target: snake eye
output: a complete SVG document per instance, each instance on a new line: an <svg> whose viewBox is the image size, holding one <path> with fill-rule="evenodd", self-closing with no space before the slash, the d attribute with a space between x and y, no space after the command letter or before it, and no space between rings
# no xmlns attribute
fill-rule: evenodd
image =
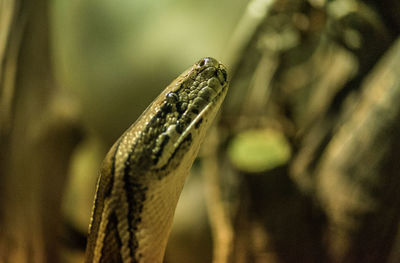
<svg viewBox="0 0 400 263"><path fill-rule="evenodd" d="M170 92L166 94L166 101L171 104L173 104L177 103L179 99L177 94L173 92Z"/></svg>

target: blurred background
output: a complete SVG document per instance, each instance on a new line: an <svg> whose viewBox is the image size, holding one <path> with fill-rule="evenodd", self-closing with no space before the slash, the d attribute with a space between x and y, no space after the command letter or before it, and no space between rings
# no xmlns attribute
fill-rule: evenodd
<svg viewBox="0 0 400 263"><path fill-rule="evenodd" d="M400 3L395 0L309 0L133 1L0 0L0 262L82 262L98 171L102 160L113 143L136 119L157 95L178 75L202 57L213 56L227 66L230 83L228 94L187 181L177 208L172 232L167 249L165 262L274 262L400 262L400 73Z"/></svg>

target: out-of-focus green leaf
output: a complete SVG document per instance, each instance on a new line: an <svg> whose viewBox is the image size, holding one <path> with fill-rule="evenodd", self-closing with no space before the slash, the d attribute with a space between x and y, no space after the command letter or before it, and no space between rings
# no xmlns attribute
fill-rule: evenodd
<svg viewBox="0 0 400 263"><path fill-rule="evenodd" d="M249 130L238 134L231 142L228 149L228 153L231 161L238 169L248 172L259 172L271 169L284 164L289 160L291 153L290 147L284 135L278 131L270 129L266 129L262 130Z"/></svg>

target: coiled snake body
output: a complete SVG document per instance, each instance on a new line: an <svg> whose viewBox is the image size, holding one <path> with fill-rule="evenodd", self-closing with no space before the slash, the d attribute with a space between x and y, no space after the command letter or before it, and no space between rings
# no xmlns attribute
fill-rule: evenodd
<svg viewBox="0 0 400 263"><path fill-rule="evenodd" d="M93 209L86 252L86 263L93 262L153 263L162 262L177 202L187 176L208 128L215 116L226 94L228 86L226 68L213 58L204 58L188 69L172 82L152 103L139 118L116 142L105 157L100 172Z"/></svg>

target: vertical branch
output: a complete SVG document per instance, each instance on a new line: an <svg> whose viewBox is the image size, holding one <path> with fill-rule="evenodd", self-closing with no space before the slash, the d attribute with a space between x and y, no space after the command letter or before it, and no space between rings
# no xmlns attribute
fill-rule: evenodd
<svg viewBox="0 0 400 263"><path fill-rule="evenodd" d="M400 168L398 160L400 143L399 139L400 129L400 78L397 70L400 66L400 40L398 40L375 67L371 74L366 78L362 86L362 95L357 105L349 104L343 122L329 144L317 170L317 188L318 195L328 215L330 223L328 231L329 244L331 253L338 262L385 262L391 250L400 217L400 211L398 205L400 201L398 172Z"/></svg>
<svg viewBox="0 0 400 263"><path fill-rule="evenodd" d="M204 144L203 149L203 174L205 181L205 185L207 208L212 231L214 248L213 251L213 263L226 263L231 262L230 258L232 254L233 244L233 231L232 226L226 205L224 203L221 190L221 186L219 180L219 174L222 172L218 163L218 150L219 146L218 133L216 128L212 128L209 133L207 140Z"/></svg>
<svg viewBox="0 0 400 263"><path fill-rule="evenodd" d="M0 71L0 181L0 262L59 262L59 235L61 227L60 204L69 158L80 137L80 132L77 126L73 105L63 102L56 88L51 60L50 40L48 13L48 4L47 0L31 1L18 1L0 0L0 8L0 54L1 58Z"/></svg>

